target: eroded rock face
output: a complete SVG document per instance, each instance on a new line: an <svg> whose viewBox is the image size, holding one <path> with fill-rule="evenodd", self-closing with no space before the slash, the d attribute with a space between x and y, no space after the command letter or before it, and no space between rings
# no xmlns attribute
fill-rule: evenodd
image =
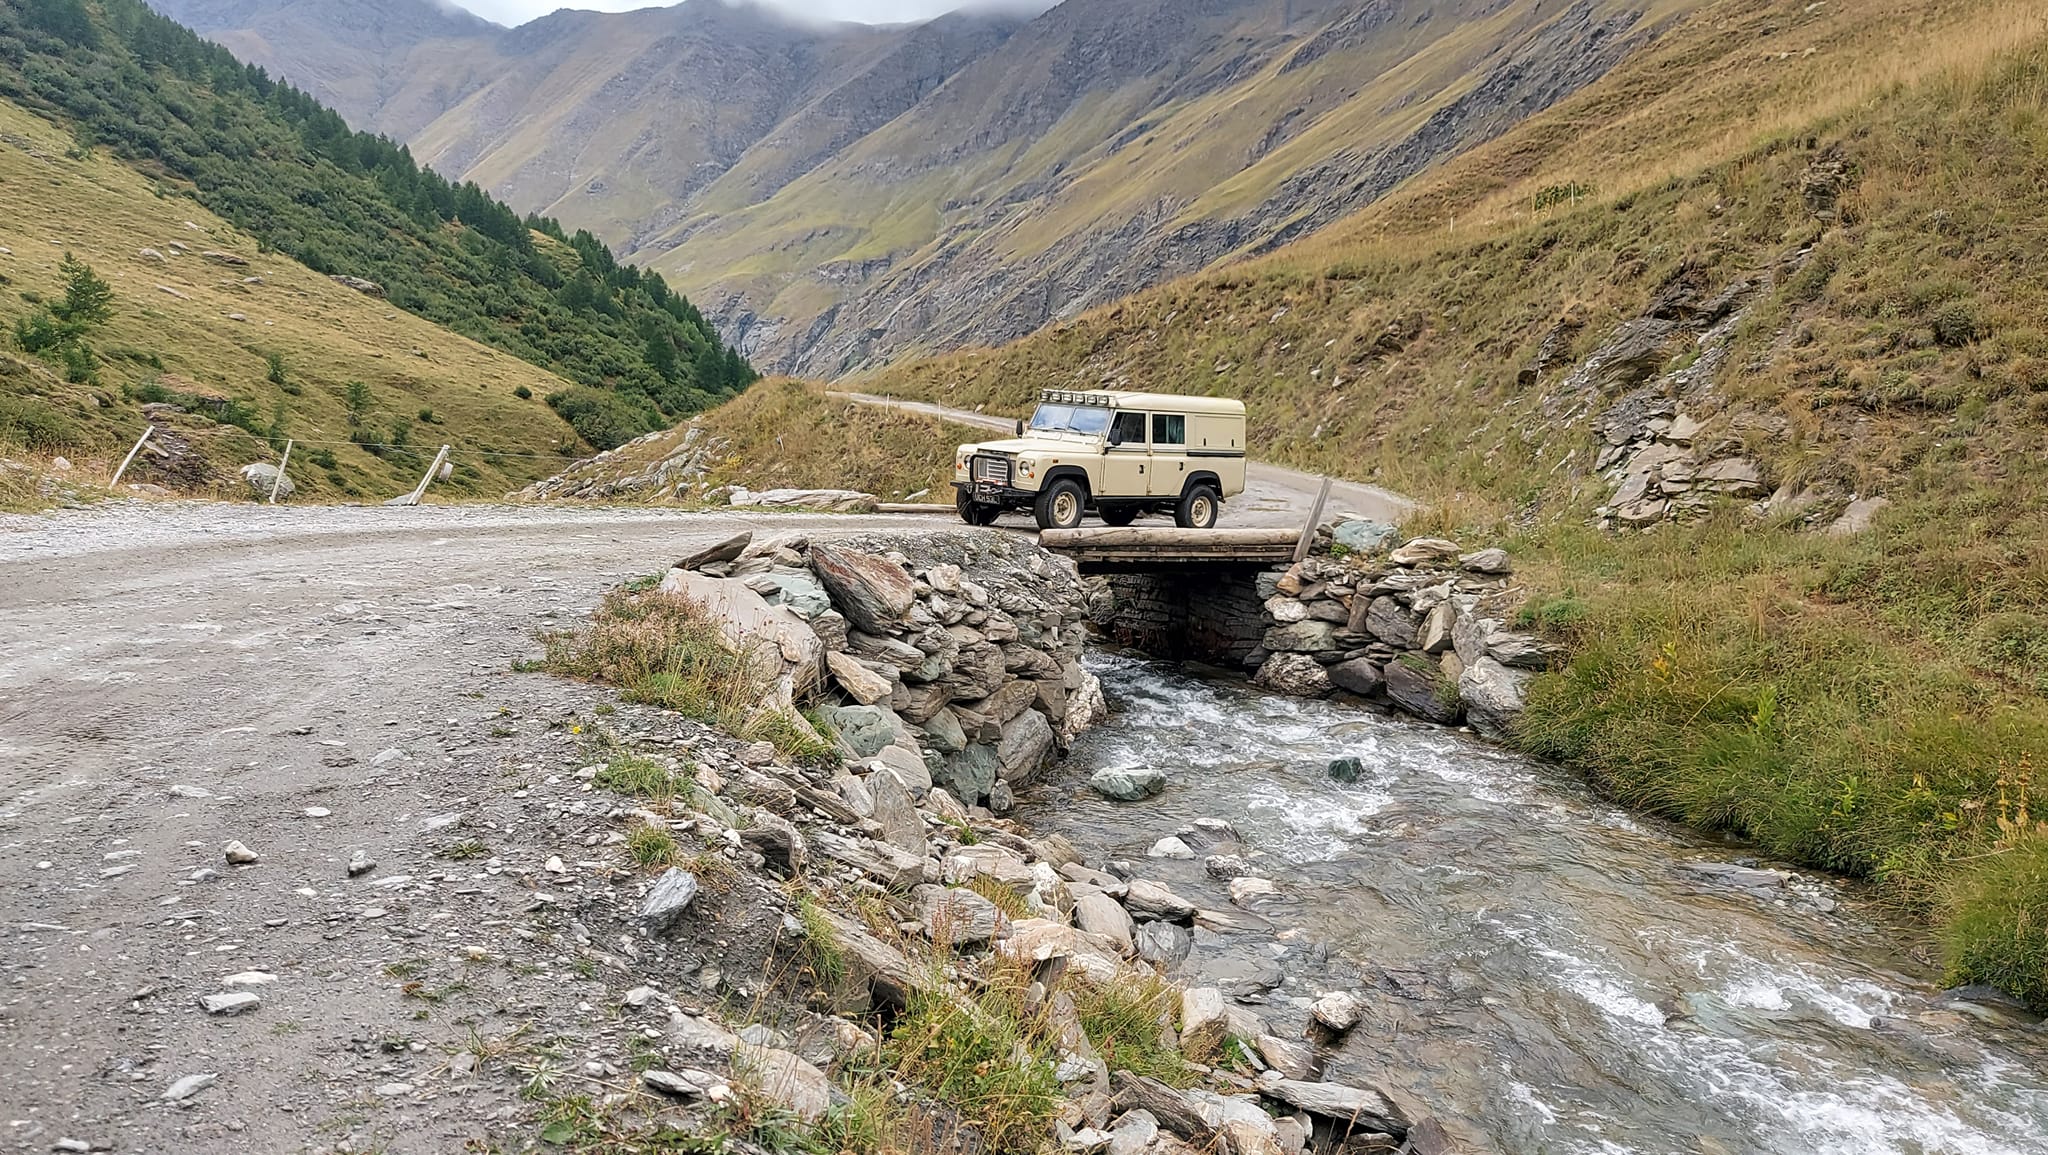
<svg viewBox="0 0 2048 1155"><path fill-rule="evenodd" d="M1482 656L1465 670L1459 681L1459 693L1465 705L1467 722L1481 735L1495 739L1506 739L1525 708L1527 688L1534 675L1526 671L1512 669L1489 656Z"/></svg>
<svg viewBox="0 0 2048 1155"><path fill-rule="evenodd" d="M1418 717L1444 724L1456 723L1461 712L1455 684L1447 685L1441 669L1433 665L1404 659L1389 663L1385 669L1386 690L1390 698L1404 710Z"/></svg>

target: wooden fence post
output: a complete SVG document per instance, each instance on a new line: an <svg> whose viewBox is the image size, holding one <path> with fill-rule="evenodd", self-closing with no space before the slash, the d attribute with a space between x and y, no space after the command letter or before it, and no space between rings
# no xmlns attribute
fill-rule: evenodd
<svg viewBox="0 0 2048 1155"><path fill-rule="evenodd" d="M154 424L149 424L142 435L131 449L114 475L108 486L110 491L116 489L125 473L137 455L154 432Z"/></svg>
<svg viewBox="0 0 2048 1155"><path fill-rule="evenodd" d="M427 471L415 489L408 494L387 504L397 506L414 506L418 504L429 485L435 478L451 451L451 447L443 444Z"/></svg>
<svg viewBox="0 0 2048 1155"><path fill-rule="evenodd" d="M1294 561L1298 563L1307 557L1313 545L1318 527L1334 483L1332 478L1325 477L1306 523L1303 529L1294 554Z"/></svg>
<svg viewBox="0 0 2048 1155"><path fill-rule="evenodd" d="M288 439L278 468L278 472L268 499L268 504L275 506L280 489L285 479L285 472L287 468L294 444L294 440Z"/></svg>

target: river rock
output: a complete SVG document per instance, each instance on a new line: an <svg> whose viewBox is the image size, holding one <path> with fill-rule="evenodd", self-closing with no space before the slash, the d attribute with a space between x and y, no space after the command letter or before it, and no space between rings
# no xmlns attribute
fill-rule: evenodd
<svg viewBox="0 0 2048 1155"><path fill-rule="evenodd" d="M1196 856L1195 851L1183 840L1176 836L1168 836L1157 840L1147 852L1147 857L1177 860L1193 860Z"/></svg>
<svg viewBox="0 0 2048 1155"><path fill-rule="evenodd" d="M672 867L661 876L647 894L641 905L640 916L652 934L666 933L682 916L699 892L699 880L689 872Z"/></svg>
<svg viewBox="0 0 2048 1155"><path fill-rule="evenodd" d="M1073 912L1075 923L1082 931L1116 940L1126 956L1134 952L1135 947L1133 922L1122 905L1105 893L1091 891L1076 898Z"/></svg>
<svg viewBox="0 0 2048 1155"><path fill-rule="evenodd" d="M1361 759L1356 757L1346 757L1330 760L1327 770L1329 777L1334 781L1347 784L1356 783L1365 775L1365 768Z"/></svg>
<svg viewBox="0 0 2048 1155"><path fill-rule="evenodd" d="M1289 1079L1268 1080L1260 1084L1261 1091L1269 1097L1317 1116L1347 1123L1354 1129L1372 1129L1397 1134L1407 1130L1407 1121L1400 1111L1383 1095L1376 1091L1330 1083L1314 1083Z"/></svg>
<svg viewBox="0 0 2048 1155"><path fill-rule="evenodd" d="M1398 536L1399 531L1396 527L1365 519L1341 521L1334 529L1332 536L1333 544L1353 553L1362 554L1375 554L1387 549Z"/></svg>
<svg viewBox="0 0 2048 1155"><path fill-rule="evenodd" d="M1512 573L1512 562L1506 550L1498 548L1489 548L1462 555L1458 560L1462 568L1471 573L1494 576L1506 575Z"/></svg>
<svg viewBox="0 0 2048 1155"><path fill-rule="evenodd" d="M1313 698L1326 696L1333 691L1332 679L1323 665L1305 653L1276 652L1261 666L1254 678L1255 684L1275 692L1292 696ZM1324 623L1307 623L1319 626Z"/></svg>
<svg viewBox="0 0 2048 1155"><path fill-rule="evenodd" d="M1133 879L1129 882L1124 904L1134 917L1148 917L1171 922L1184 923L1192 919L1197 909L1196 905L1179 896L1163 885L1142 879Z"/></svg>
<svg viewBox="0 0 2048 1155"><path fill-rule="evenodd" d="M1300 600L1278 595L1265 600L1264 607L1267 614L1278 625L1288 625L1305 621L1310 617L1309 607Z"/></svg>
<svg viewBox="0 0 2048 1155"><path fill-rule="evenodd" d="M1365 631L1398 649L1410 649L1416 646L1419 618L1392 596L1380 596L1370 602L1364 623Z"/></svg>
<svg viewBox="0 0 2048 1155"><path fill-rule="evenodd" d="M1418 538L1413 539L1391 553L1390 559L1394 564L1405 567L1413 567L1451 560L1459 557L1460 551L1456 543L1444 539Z"/></svg>
<svg viewBox="0 0 2048 1155"><path fill-rule="evenodd" d="M826 720L838 734L840 739L857 759L874 758L898 737L898 725L893 712L875 704L834 708L825 712Z"/></svg>
<svg viewBox="0 0 2048 1155"><path fill-rule="evenodd" d="M652 1090L677 1098L697 1098L707 1089L694 1081L674 1072L658 1069L647 1069L641 1076L643 1084Z"/></svg>
<svg viewBox="0 0 2048 1155"><path fill-rule="evenodd" d="M1312 654L1333 652L1339 648L1335 642L1336 624L1318 620L1306 620L1299 622L1275 627L1266 631L1261 644L1263 649L1276 653Z"/></svg>
<svg viewBox="0 0 2048 1155"><path fill-rule="evenodd" d="M1347 992L1332 992L1317 999L1310 1008L1312 1016L1316 1022L1333 1031L1341 1033L1351 1030L1361 1019L1364 1009L1362 1002L1355 996Z"/></svg>
<svg viewBox="0 0 2048 1155"><path fill-rule="evenodd" d="M811 1063L789 1052L769 1047L741 1044L733 1053L734 1068L760 1094L806 1124L815 1124L824 1117L832 1104L832 1086L826 1075Z"/></svg>
<svg viewBox="0 0 2048 1155"><path fill-rule="evenodd" d="M1465 670L1459 681L1459 693L1465 704L1467 720L1478 733L1492 739L1506 739L1525 708L1527 686L1534 676L1530 673L1511 669L1492 658L1483 656Z"/></svg>
<svg viewBox="0 0 2048 1155"><path fill-rule="evenodd" d="M884 635L905 622L916 600L916 589L910 577L900 566L888 560L833 546L814 545L810 552L811 564L838 609L856 629L875 635Z"/></svg>
<svg viewBox="0 0 2048 1155"><path fill-rule="evenodd" d="M259 860L259 856L240 840L232 840L224 845L224 858L229 864L243 866L256 864Z"/></svg>
<svg viewBox="0 0 2048 1155"><path fill-rule="evenodd" d="M676 563L674 568L685 570L697 570L704 566L734 561L741 557L753 540L752 531L743 532L687 555Z"/></svg>
<svg viewBox="0 0 2048 1155"><path fill-rule="evenodd" d="M880 772L871 776L868 786L873 803L873 817L882 825L885 842L921 859L930 852L929 840L924 822L913 804L908 791L894 773Z"/></svg>
<svg viewBox="0 0 2048 1155"><path fill-rule="evenodd" d="M1228 890L1232 903L1241 906L1248 905L1261 898L1276 897L1281 893L1279 887L1271 880L1250 876L1239 876L1231 879L1228 884Z"/></svg>
<svg viewBox="0 0 2048 1155"><path fill-rule="evenodd" d="M1134 949L1142 960L1170 969L1186 959L1192 951L1193 941L1191 932L1180 925L1163 921L1150 921L1139 926L1133 938Z"/></svg>
<svg viewBox="0 0 2048 1155"><path fill-rule="evenodd" d="M1056 735L1046 718L1035 710L1027 709L1003 727L997 754L1000 779L1014 784L1028 783L1043 767L1056 748Z"/></svg>
<svg viewBox="0 0 2048 1155"><path fill-rule="evenodd" d="M1361 697L1371 697L1382 688L1383 680L1380 666L1366 658L1355 658L1327 668L1327 677L1337 688Z"/></svg>
<svg viewBox="0 0 2048 1155"><path fill-rule="evenodd" d="M1313 1054L1310 1048L1299 1042L1285 1039L1269 1034L1261 1034L1256 1039L1254 1045L1267 1065L1284 1077L1294 1079L1308 1079L1313 1072Z"/></svg>
<svg viewBox="0 0 2048 1155"><path fill-rule="evenodd" d="M1539 670L1547 668L1555 654L1554 648L1532 635L1495 631L1488 634L1486 641L1486 654L1507 667Z"/></svg>
<svg viewBox="0 0 2048 1155"><path fill-rule="evenodd" d="M1230 1022L1224 994L1220 989L1212 987L1184 989L1181 1002L1180 1039L1183 1052L1193 1061L1204 1062L1214 1058L1220 1051L1228 1034Z"/></svg>
<svg viewBox="0 0 2048 1155"><path fill-rule="evenodd" d="M1433 665L1398 659L1385 666L1386 689L1389 697L1404 710L1418 717L1444 725L1457 721L1460 707L1455 686L1445 684L1441 670Z"/></svg>
<svg viewBox="0 0 2048 1155"><path fill-rule="evenodd" d="M915 892L920 922L928 938L957 945L965 945L986 942L995 937L1002 923L1002 913L991 901L970 890L920 885Z"/></svg>
<svg viewBox="0 0 2048 1155"><path fill-rule="evenodd" d="M863 665L849 654L835 652L827 655L828 668L841 687L857 704L870 706L885 702L890 698L894 685L890 680Z"/></svg>

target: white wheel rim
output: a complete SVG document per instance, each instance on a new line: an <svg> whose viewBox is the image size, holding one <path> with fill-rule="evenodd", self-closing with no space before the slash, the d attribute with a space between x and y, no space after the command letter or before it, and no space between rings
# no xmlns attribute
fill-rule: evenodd
<svg viewBox="0 0 2048 1155"><path fill-rule="evenodd" d="M1078 505L1077 499L1069 492L1064 492L1056 496L1054 504L1055 521L1063 526L1077 519Z"/></svg>
<svg viewBox="0 0 2048 1155"><path fill-rule="evenodd" d="M1193 520L1197 525L1206 526L1213 516L1213 506L1208 498L1198 498L1192 505Z"/></svg>

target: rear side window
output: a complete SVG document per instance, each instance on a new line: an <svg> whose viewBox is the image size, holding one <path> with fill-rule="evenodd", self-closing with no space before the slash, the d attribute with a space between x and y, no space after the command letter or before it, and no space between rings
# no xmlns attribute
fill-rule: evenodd
<svg viewBox="0 0 2048 1155"><path fill-rule="evenodd" d="M1146 428L1145 415L1141 413L1117 413L1112 428L1114 443L1125 445L1144 445L1146 438Z"/></svg>
<svg viewBox="0 0 2048 1155"><path fill-rule="evenodd" d="M1152 442L1156 445L1179 446L1186 444L1185 417L1181 415L1171 415L1159 414L1152 417Z"/></svg>

